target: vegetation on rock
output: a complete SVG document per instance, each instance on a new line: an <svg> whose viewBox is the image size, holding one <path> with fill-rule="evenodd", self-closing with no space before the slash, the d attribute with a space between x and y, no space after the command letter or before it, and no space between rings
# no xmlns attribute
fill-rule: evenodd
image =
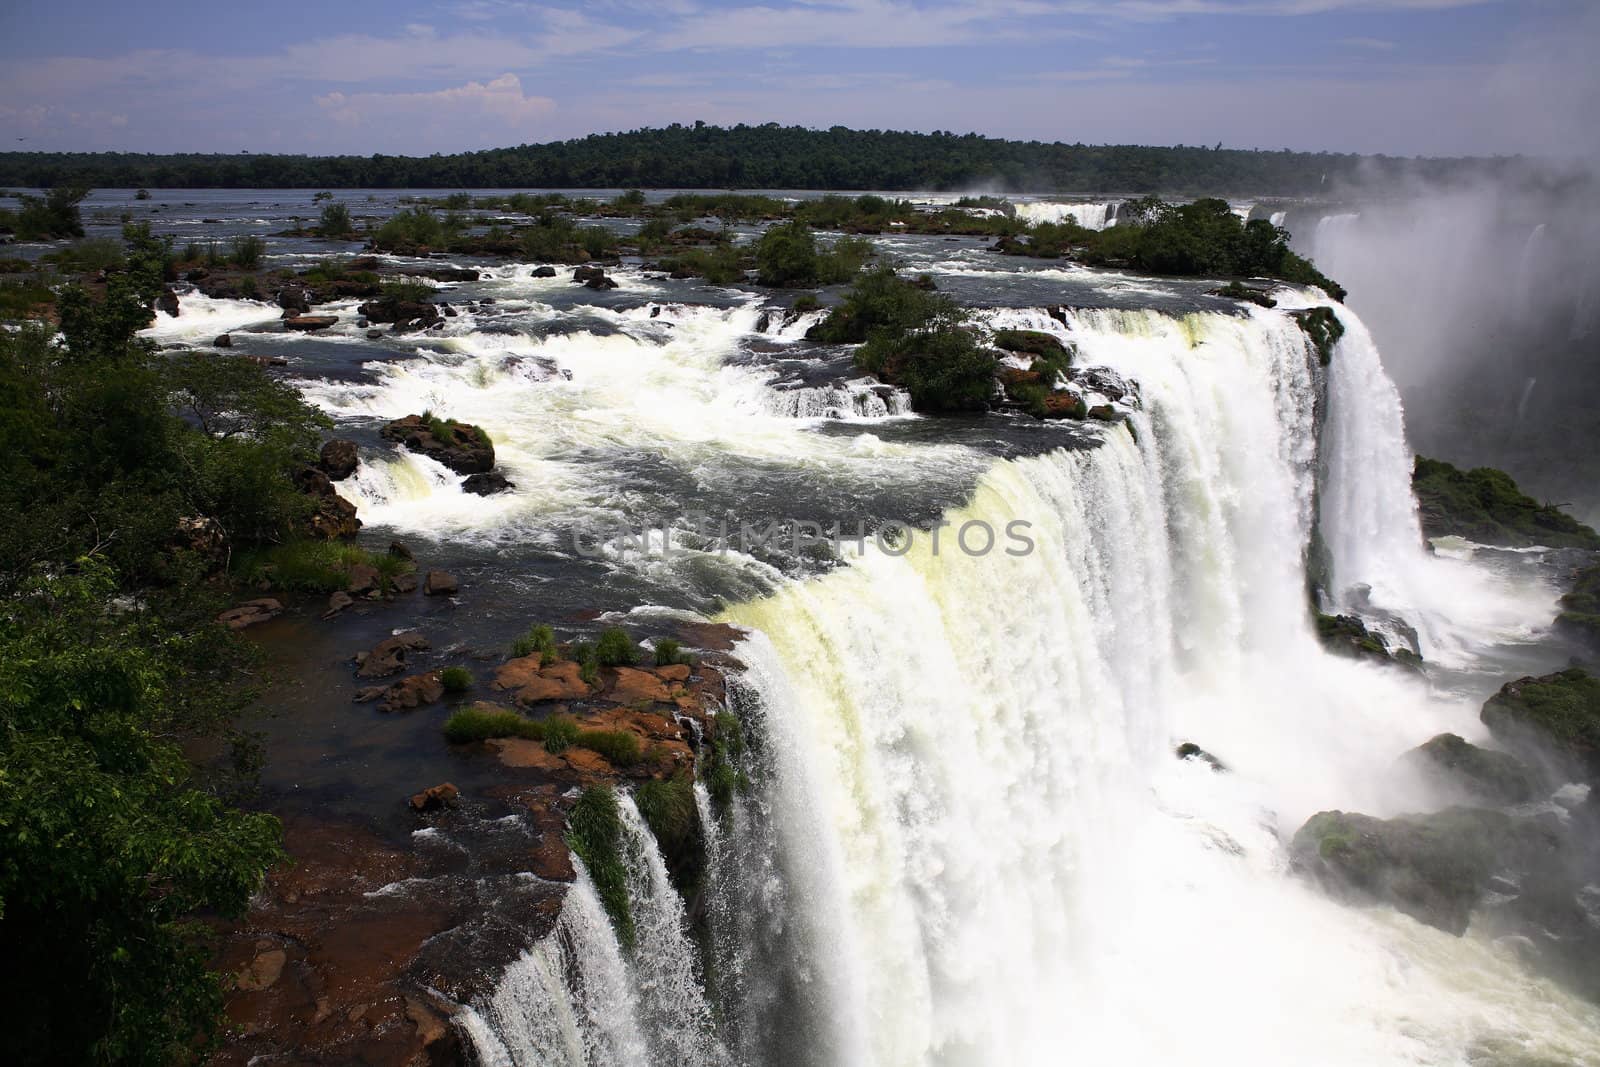
<svg viewBox="0 0 1600 1067"><path fill-rule="evenodd" d="M1430 537L1458 535L1480 543L1516 547L1543 546L1600 549L1600 534L1553 506L1539 503L1521 492L1509 474L1493 468L1477 468L1464 472L1447 462L1416 456L1412 481L1424 533Z"/></svg>
<svg viewBox="0 0 1600 1067"><path fill-rule="evenodd" d="M1498 741L1509 749L1542 764L1554 758L1561 773L1579 775L1582 780L1600 780L1600 680L1578 667L1541 677L1525 677L1506 684L1484 704L1480 717Z"/></svg>
<svg viewBox="0 0 1600 1067"><path fill-rule="evenodd" d="M1310 340L1323 366L1327 366L1331 363L1334 348L1344 332L1344 325L1332 308L1325 306L1290 313Z"/></svg>
<svg viewBox="0 0 1600 1067"><path fill-rule="evenodd" d="M1324 647L1335 654L1387 663L1393 662L1412 667L1421 666L1421 657L1408 648L1390 649L1383 635L1371 631L1359 617L1352 615L1331 616L1319 613L1315 617L1317 635Z"/></svg>
<svg viewBox="0 0 1600 1067"><path fill-rule="evenodd" d="M1560 600L1561 611L1556 621L1558 628L1588 643L1592 648L1600 649L1600 563L1586 568L1579 572L1572 587Z"/></svg>
<svg viewBox="0 0 1600 1067"><path fill-rule="evenodd" d="M1521 761L1507 753L1481 748L1454 734L1444 732L1404 755L1403 759L1436 785L1475 803L1502 806L1527 802L1534 797L1537 785L1534 773Z"/></svg>
<svg viewBox="0 0 1600 1067"><path fill-rule="evenodd" d="M611 920L619 941L626 948L631 948L635 940L635 926L627 893L625 859L622 853L622 826L616 793L610 786L600 785L584 789L568 817L567 841L572 850L583 863L598 895Z"/></svg>

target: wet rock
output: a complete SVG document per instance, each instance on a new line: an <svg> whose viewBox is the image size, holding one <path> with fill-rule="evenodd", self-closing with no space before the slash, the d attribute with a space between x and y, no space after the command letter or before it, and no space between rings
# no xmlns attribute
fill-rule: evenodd
<svg viewBox="0 0 1600 1067"><path fill-rule="evenodd" d="M235 976L237 989L248 991L258 991L266 989L276 983L282 974L288 955L282 948L271 948L257 954L246 968Z"/></svg>
<svg viewBox="0 0 1600 1067"><path fill-rule="evenodd" d="M165 289L157 297L155 301L156 309L172 317L177 317L179 313L179 299L175 291L169 287Z"/></svg>
<svg viewBox="0 0 1600 1067"><path fill-rule="evenodd" d="M606 275L604 268L599 266L579 266L573 270L573 280L584 285L589 288L599 290L606 290L618 288L618 282Z"/></svg>
<svg viewBox="0 0 1600 1067"><path fill-rule="evenodd" d="M1480 717L1498 743L1537 765L1549 767L1554 777L1600 784L1600 680L1577 667L1541 677L1526 677L1508 683L1484 704Z"/></svg>
<svg viewBox="0 0 1600 1067"><path fill-rule="evenodd" d="M285 311L284 319L307 315L310 311L311 305L305 290L298 287L286 287L278 292L277 305Z"/></svg>
<svg viewBox="0 0 1600 1067"><path fill-rule="evenodd" d="M1213 771L1226 772L1228 768L1219 759L1192 742L1184 742L1177 747L1175 753L1179 759L1199 761L1209 765Z"/></svg>
<svg viewBox="0 0 1600 1067"><path fill-rule="evenodd" d="M299 315L283 319L283 324L287 329L303 332L314 332L329 328L337 324L338 320L337 316L331 315Z"/></svg>
<svg viewBox="0 0 1600 1067"><path fill-rule="evenodd" d="M543 667L539 653L510 660L497 669L492 685L495 690L514 691L514 698L518 704L529 706L543 702L579 700L588 697L592 691L591 686L581 678L581 667L576 662L564 661Z"/></svg>
<svg viewBox="0 0 1600 1067"><path fill-rule="evenodd" d="M459 584L457 579L447 572L436 570L429 570L424 578L423 593L428 596L456 596L459 591Z"/></svg>
<svg viewBox="0 0 1600 1067"><path fill-rule="evenodd" d="M425 278L442 282L467 282L480 280L480 272L470 268L440 266L438 267L407 267L398 272L404 276Z"/></svg>
<svg viewBox="0 0 1600 1067"><path fill-rule="evenodd" d="M231 630L240 630L276 618L282 611L282 605L278 600L271 598L258 598L224 611L218 615L216 621Z"/></svg>
<svg viewBox="0 0 1600 1067"><path fill-rule="evenodd" d="M442 699L445 689L438 670L404 678L386 688L379 699L378 710L388 712L412 709Z"/></svg>
<svg viewBox="0 0 1600 1067"><path fill-rule="evenodd" d="M342 591L336 591L330 595L327 609L322 616L323 620L332 618L348 608L354 603L354 599L349 593Z"/></svg>
<svg viewBox="0 0 1600 1067"><path fill-rule="evenodd" d="M410 415L388 423L380 433L386 439L400 443L409 450L430 457L462 475L490 472L494 467L495 454L492 442L485 431L474 425L422 415Z"/></svg>
<svg viewBox="0 0 1600 1067"><path fill-rule="evenodd" d="M415 557L407 545L400 541L395 540L388 546L387 553L390 557L406 561L414 561Z"/></svg>
<svg viewBox="0 0 1600 1067"><path fill-rule="evenodd" d="M544 265L537 268L530 273L530 277L535 278L552 278L557 276L557 270L552 266Z"/></svg>
<svg viewBox="0 0 1600 1067"><path fill-rule="evenodd" d="M385 639L368 652L358 653L354 659L358 666L357 676L363 678L378 678L401 672L406 667L410 653L428 650L431 646L428 640L420 633L409 631Z"/></svg>
<svg viewBox="0 0 1600 1067"><path fill-rule="evenodd" d="M223 334L216 337L213 341L213 346L219 348L228 348L232 347L232 342L231 335L227 334Z"/></svg>
<svg viewBox="0 0 1600 1067"><path fill-rule="evenodd" d="M261 367L286 366L288 362L286 358L277 356L257 355L245 355L238 357Z"/></svg>
<svg viewBox="0 0 1600 1067"><path fill-rule="evenodd" d="M369 329L366 334L366 338L369 340L375 340L380 339L383 335L381 330L373 329Z"/></svg>
<svg viewBox="0 0 1600 1067"><path fill-rule="evenodd" d="M1356 615L1333 616L1318 614L1315 621L1318 637L1324 648L1337 655L1379 663L1400 665L1414 669L1420 668L1422 659L1409 649L1391 650L1385 637L1380 633L1369 630L1364 621Z"/></svg>
<svg viewBox="0 0 1600 1067"><path fill-rule="evenodd" d="M314 498L316 502L315 510L306 521L305 531L312 536L329 540L355 536L362 524L357 515L355 505L339 495L333 487L327 473L316 467L305 467L296 476L296 484L300 491Z"/></svg>
<svg viewBox="0 0 1600 1067"><path fill-rule="evenodd" d="M320 452L318 466L334 482L347 478L355 472L359 459L358 448L354 441L343 439L334 439L325 443Z"/></svg>
<svg viewBox="0 0 1600 1067"><path fill-rule="evenodd" d="M612 679L606 693L607 698L619 703L630 704L642 701L671 701L671 693L661 679L646 671L633 668L619 666L610 671Z"/></svg>
<svg viewBox="0 0 1600 1067"><path fill-rule="evenodd" d="M396 575L389 581L393 592L399 594L408 594L416 591L419 583L414 571L407 571Z"/></svg>
<svg viewBox="0 0 1600 1067"><path fill-rule="evenodd" d="M502 474L498 472L489 472L470 475L463 481L462 486L463 491L477 495L488 496L514 488L513 484Z"/></svg>
<svg viewBox="0 0 1600 1067"><path fill-rule="evenodd" d="M430 301L411 301L386 298L362 304L357 308L358 314L377 324L390 323L399 332L430 327L442 321L438 307Z"/></svg>
<svg viewBox="0 0 1600 1067"><path fill-rule="evenodd" d="M1435 786L1467 802L1498 806L1516 805L1533 799L1536 791L1536 776L1529 767L1512 755L1479 747L1452 733L1443 733L1405 754L1401 760L1418 771Z"/></svg>
<svg viewBox="0 0 1600 1067"><path fill-rule="evenodd" d="M459 797L459 790L451 783L446 782L426 789L410 797L409 804L415 812L426 812L439 810L446 807L454 807Z"/></svg>
<svg viewBox="0 0 1600 1067"><path fill-rule="evenodd" d="M369 564L357 563L351 565L347 571L346 591L353 596L361 596L381 591L382 578L377 569Z"/></svg>
<svg viewBox="0 0 1600 1067"><path fill-rule="evenodd" d="M1550 822L1474 808L1450 808L1440 812L1382 820L1359 814L1331 811L1315 814L1294 836L1290 854L1296 868L1312 876L1328 890L1362 900L1386 903L1422 922L1458 936L1465 932L1472 914L1491 889L1491 880L1502 870L1532 872L1523 877L1539 880L1560 847L1558 835Z"/></svg>

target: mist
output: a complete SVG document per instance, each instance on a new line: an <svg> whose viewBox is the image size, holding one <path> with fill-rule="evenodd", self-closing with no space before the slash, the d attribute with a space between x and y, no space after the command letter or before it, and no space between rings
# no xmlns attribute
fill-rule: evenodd
<svg viewBox="0 0 1600 1067"><path fill-rule="evenodd" d="M1348 303L1366 320L1403 395L1409 437L1417 452L1464 466L1492 465L1509 471L1530 495L1565 507L1592 525L1600 520L1600 180L1591 165L1527 164L1451 185L1373 181L1340 192L1338 204L1292 211L1286 224L1294 235L1294 245L1349 290Z"/></svg>

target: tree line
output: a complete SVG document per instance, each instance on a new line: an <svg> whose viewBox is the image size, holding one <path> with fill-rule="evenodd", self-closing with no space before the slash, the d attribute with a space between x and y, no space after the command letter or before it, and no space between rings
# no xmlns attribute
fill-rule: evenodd
<svg viewBox="0 0 1600 1067"><path fill-rule="evenodd" d="M1432 159L1188 146L1163 147L1007 140L968 134L739 125L725 128L698 122L454 154L353 156L0 152L0 185L33 188L71 185L122 188L742 188L1034 191L1067 190L1188 195L1223 192L1258 196L1305 196L1328 192L1359 177L1446 180L1523 166L1521 159Z"/></svg>

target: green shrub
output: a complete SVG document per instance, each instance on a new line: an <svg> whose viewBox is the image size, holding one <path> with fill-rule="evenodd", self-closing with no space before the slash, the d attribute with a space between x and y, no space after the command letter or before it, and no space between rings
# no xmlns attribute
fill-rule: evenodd
<svg viewBox="0 0 1600 1067"><path fill-rule="evenodd" d="M789 222L769 227L757 243L755 255L760 285L775 287L816 284L818 277L818 258L816 246L809 226L803 221L797 219Z"/></svg>
<svg viewBox="0 0 1600 1067"><path fill-rule="evenodd" d="M353 225L348 207L342 203L332 202L325 205L321 212L318 230L323 237L343 237L352 233Z"/></svg>
<svg viewBox="0 0 1600 1067"><path fill-rule="evenodd" d="M574 743L578 746L596 752L618 767L631 767L640 761L642 754L641 746L637 735L624 730L584 730L578 733Z"/></svg>
<svg viewBox="0 0 1600 1067"><path fill-rule="evenodd" d="M358 563L378 568L382 560L359 546L335 541L326 541L306 538L293 540L260 551L244 553L237 557L235 568L244 581L253 584L266 578L277 588L312 593L330 593L345 589L349 580L349 569Z"/></svg>
<svg viewBox="0 0 1600 1067"><path fill-rule="evenodd" d="M121 269L126 264L122 242L108 238L94 238L78 241L64 249L45 255L44 260L52 263L60 270L66 272L91 273L96 271Z"/></svg>
<svg viewBox="0 0 1600 1067"><path fill-rule="evenodd" d="M625 948L631 949L635 941L635 930L626 887L627 872L622 853L622 827L617 797L610 786L599 785L585 789L569 814L567 838L569 846L582 862L612 923L619 941Z"/></svg>
<svg viewBox="0 0 1600 1067"><path fill-rule="evenodd" d="M0 320L26 319L47 308L54 302L55 294L51 287L37 277L0 279Z"/></svg>
<svg viewBox="0 0 1600 1067"><path fill-rule="evenodd" d="M455 744L464 744L500 737L525 737L537 740L543 740L543 731L534 729L538 724L513 711L501 709L466 708L452 714L443 727L448 742Z"/></svg>
<svg viewBox="0 0 1600 1067"><path fill-rule="evenodd" d="M714 285L732 285L744 282L746 273L745 259L735 247L729 244L720 244L712 248L691 248L685 249L661 261L662 268L673 274L699 276Z"/></svg>
<svg viewBox="0 0 1600 1067"><path fill-rule="evenodd" d="M615 252L615 238L610 230L599 226L587 226L578 231L579 242L590 259L597 259L609 256Z"/></svg>
<svg viewBox="0 0 1600 1067"><path fill-rule="evenodd" d="M445 247L446 239L445 227L437 216L425 206L416 206L400 211L384 222L373 236L373 247L385 251L407 252L422 249L441 249Z"/></svg>
<svg viewBox="0 0 1600 1067"><path fill-rule="evenodd" d="M542 623L531 627L528 631L513 642L512 653L515 658L525 657L537 652L541 654L541 662L545 667L556 662L557 652L553 629L549 626Z"/></svg>
<svg viewBox="0 0 1600 1067"><path fill-rule="evenodd" d="M403 303L427 303L433 300L436 290L424 280L412 278L403 278L384 281L381 287L381 299Z"/></svg>
<svg viewBox="0 0 1600 1067"><path fill-rule="evenodd" d="M1430 537L1456 534L1484 544L1518 547L1540 546L1600 549L1600 534L1552 505L1542 504L1522 493L1512 478L1503 471L1488 467L1462 471L1449 463L1418 456L1413 469L1413 488L1417 498L1424 532Z"/></svg>
<svg viewBox="0 0 1600 1067"><path fill-rule="evenodd" d="M816 283L826 285L843 284L855 277L875 252L873 245L865 239L854 237L841 237L827 251L818 255L816 259L815 276Z"/></svg>
<svg viewBox="0 0 1600 1067"><path fill-rule="evenodd" d="M693 780L687 773L681 773L670 779L652 779L641 784L634 791L634 803L657 842L675 887L685 900L692 900L700 887L706 861L703 838Z"/></svg>
<svg viewBox="0 0 1600 1067"><path fill-rule="evenodd" d="M257 278L253 275L246 275L240 279L238 285L241 296L248 299L257 299L259 295L259 284Z"/></svg>
<svg viewBox="0 0 1600 1067"><path fill-rule="evenodd" d="M666 218L656 217L647 220L643 225L636 236L637 243L642 247L655 245L669 238L671 231L671 223Z"/></svg>
<svg viewBox="0 0 1600 1067"><path fill-rule="evenodd" d="M232 251L228 261L233 265L243 270L255 270L259 268L265 251L265 240L256 236L236 237L232 243Z"/></svg>
<svg viewBox="0 0 1600 1067"><path fill-rule="evenodd" d="M657 666L664 666L676 664L687 664L691 663L691 657L681 651L681 646L678 641L668 638L664 638L656 641L654 645L654 661Z"/></svg>
<svg viewBox="0 0 1600 1067"><path fill-rule="evenodd" d="M450 693L459 693L467 691L474 683L473 675L468 669L458 666L452 666L441 671L440 679L446 691Z"/></svg>
<svg viewBox="0 0 1600 1067"><path fill-rule="evenodd" d="M541 728L542 734L541 738L547 751L553 754L561 753L578 741L581 731L576 721L569 716L557 715L540 721L536 724Z"/></svg>
<svg viewBox="0 0 1600 1067"><path fill-rule="evenodd" d="M820 307L820 302L817 296L812 293L804 293L797 297L793 304L793 309L798 312L808 312L816 310Z"/></svg>
<svg viewBox="0 0 1600 1067"><path fill-rule="evenodd" d="M623 629L613 627L602 632L595 645L594 654L594 662L602 667L631 666L638 662L639 650L629 635Z"/></svg>
<svg viewBox="0 0 1600 1067"><path fill-rule="evenodd" d="M82 237L84 233L79 205L89 192L89 188L76 186L59 186L46 190L44 197L23 195L18 198L21 205L12 222L16 237L24 241L38 241L72 237Z"/></svg>

